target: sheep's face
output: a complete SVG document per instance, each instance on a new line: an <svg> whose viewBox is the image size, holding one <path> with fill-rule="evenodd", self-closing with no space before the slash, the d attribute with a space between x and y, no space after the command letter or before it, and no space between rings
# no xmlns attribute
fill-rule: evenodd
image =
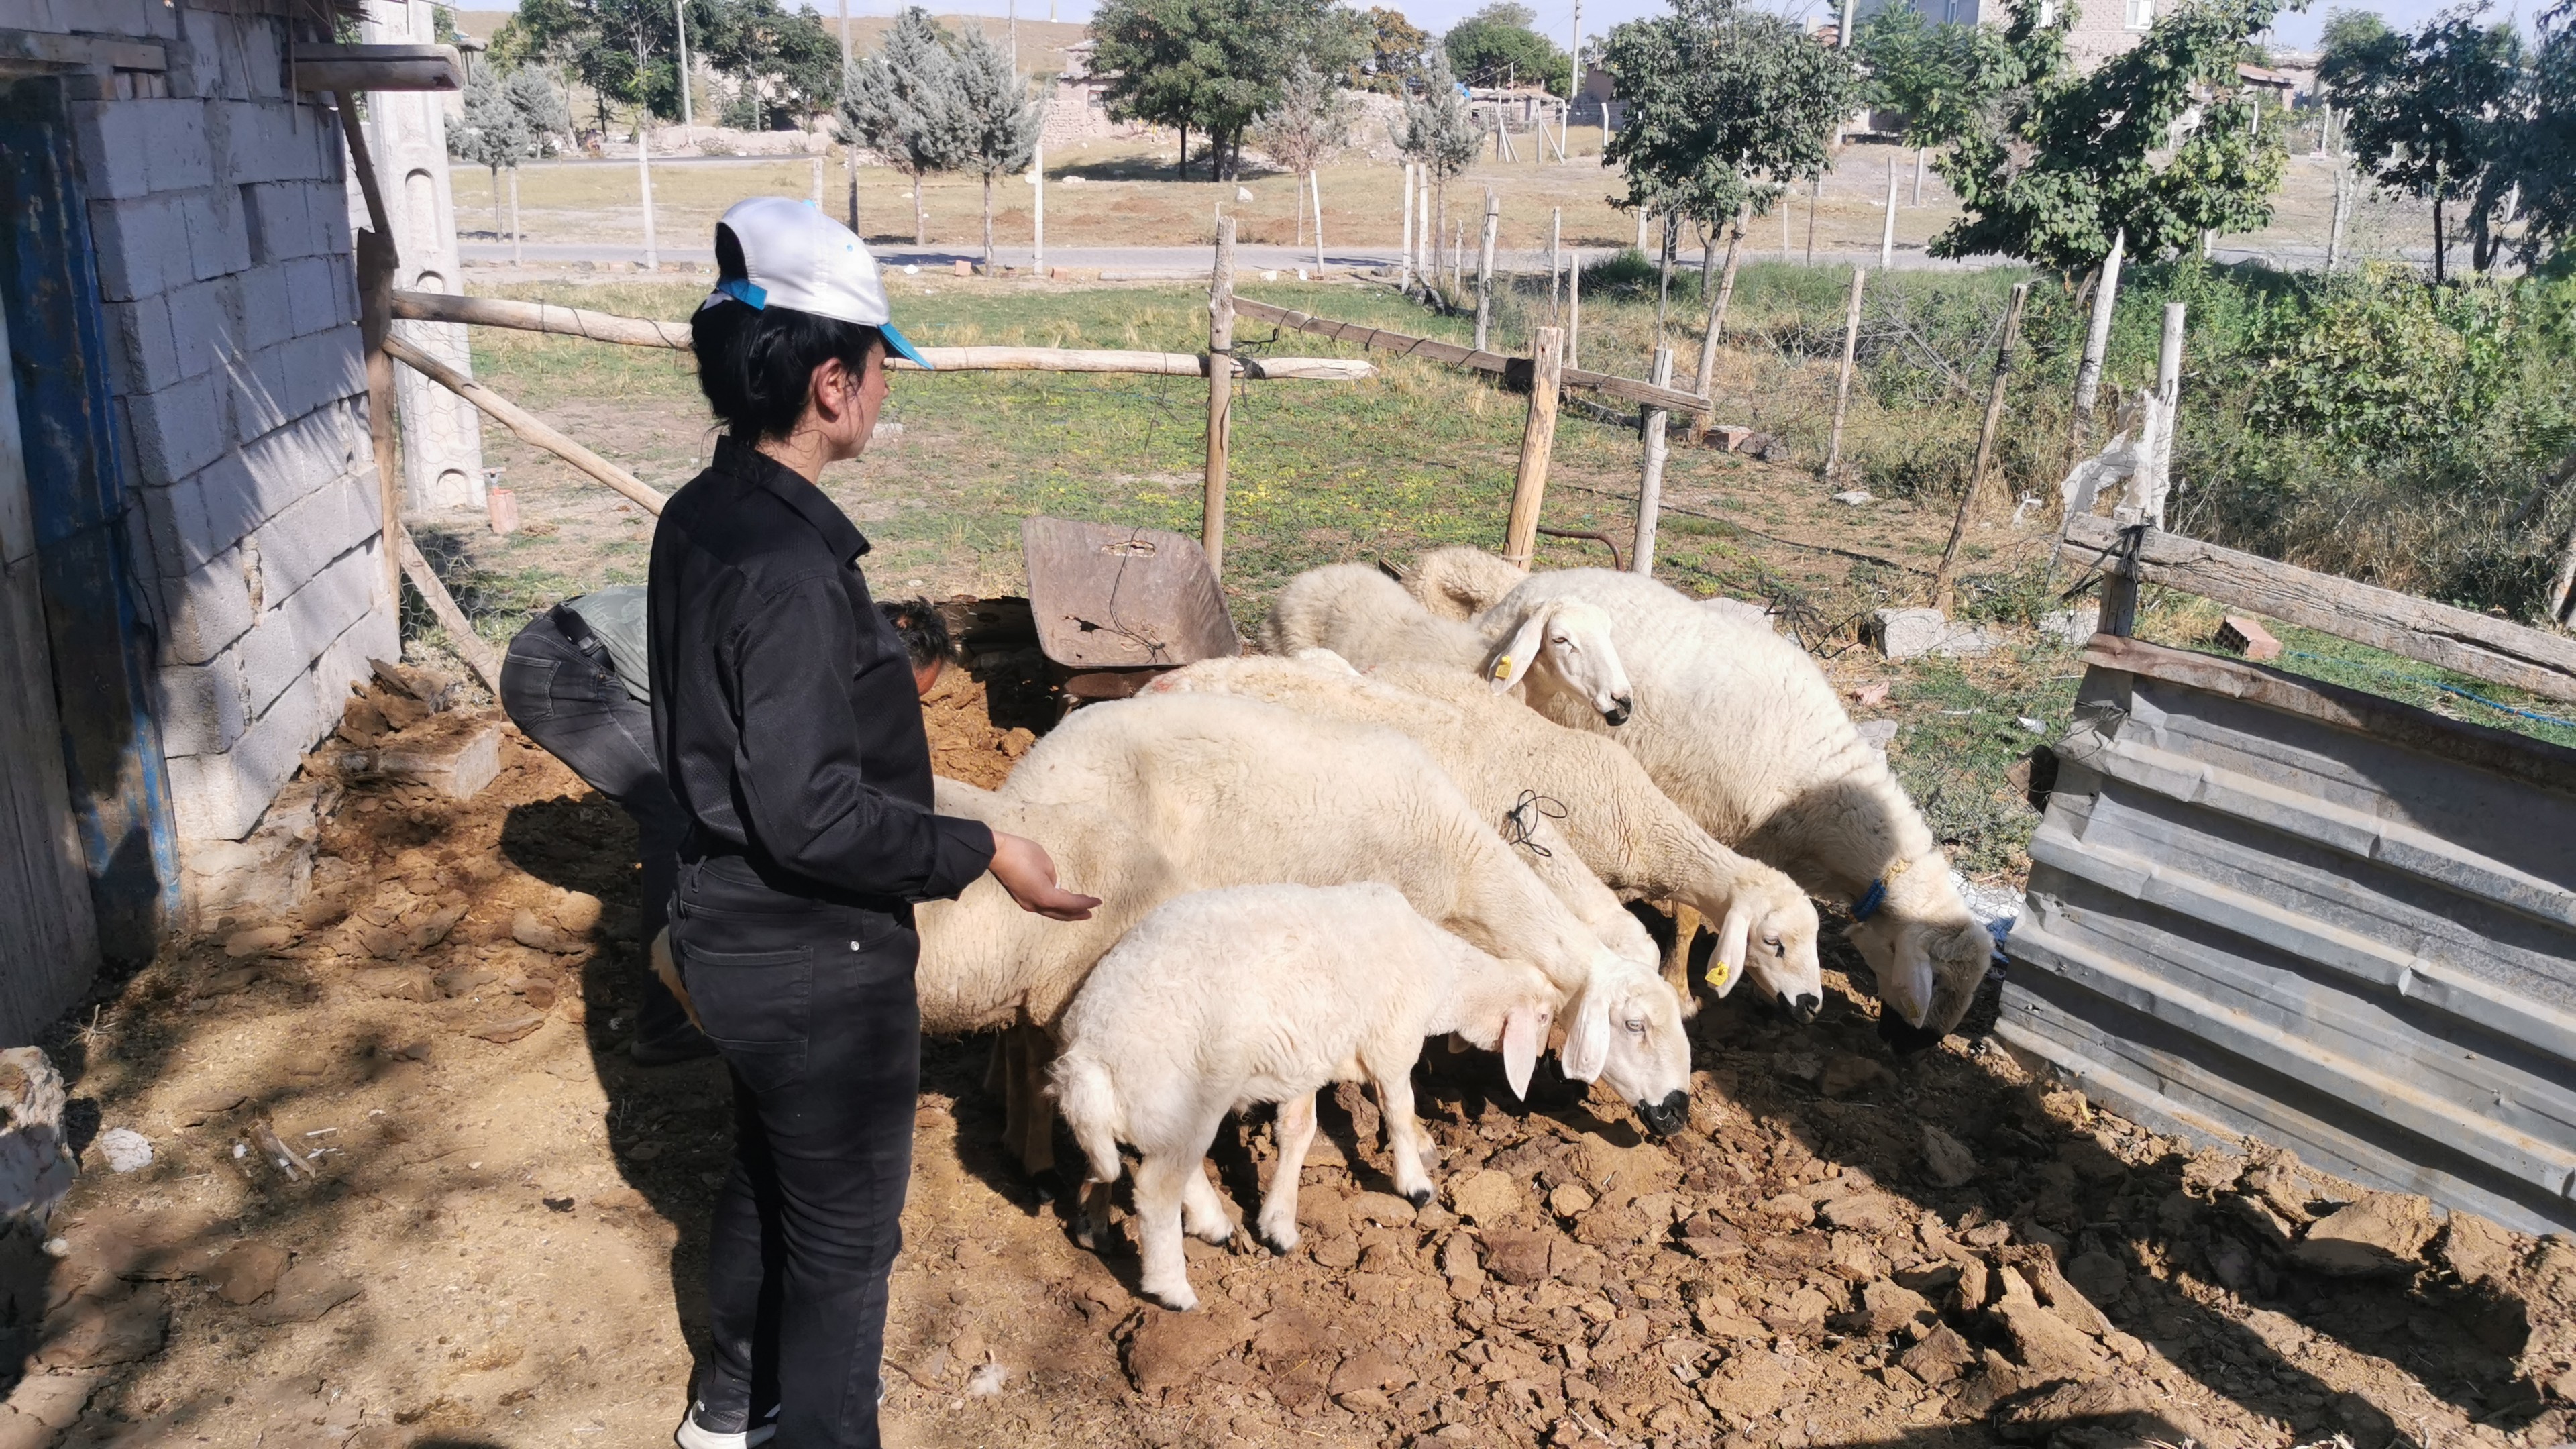
<svg viewBox="0 0 2576 1449"><path fill-rule="evenodd" d="M1987 972L1993 953L1993 938L1972 917L1956 923L1898 919L1884 912L1852 927L1846 934L1877 976L1883 1007L1909 1026L1938 1035L1945 1034L1963 1017Z"/></svg>
<svg viewBox="0 0 2576 1449"><path fill-rule="evenodd" d="M1675 1134L1688 1122L1690 1055L1679 1004L1671 988L1650 970L1604 951L1594 962L1591 980L1565 1011L1567 1033L1561 1056L1565 1074L1576 1081L1603 1081L1636 1109L1642 1122L1659 1135Z"/></svg>
<svg viewBox="0 0 2576 1449"><path fill-rule="evenodd" d="M1820 1012L1822 984L1818 944L1819 927L1811 905L1799 920L1794 912L1775 912L1760 919L1749 943L1745 963L1745 974L1760 992L1800 1025L1812 1022Z"/></svg>
<svg viewBox="0 0 2576 1449"><path fill-rule="evenodd" d="M1596 605L1580 600L1553 600L1535 607L1490 664L1489 674L1496 692L1502 692L1530 674L1546 691L1578 699L1613 726L1625 723L1633 708L1632 687L1612 641L1610 617Z"/></svg>

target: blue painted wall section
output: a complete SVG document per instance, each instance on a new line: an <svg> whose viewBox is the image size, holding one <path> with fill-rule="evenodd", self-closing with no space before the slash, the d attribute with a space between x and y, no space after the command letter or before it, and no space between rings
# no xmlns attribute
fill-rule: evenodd
<svg viewBox="0 0 2576 1449"><path fill-rule="evenodd" d="M152 639L134 571L125 478L111 403L107 339L89 227L59 82L29 79L0 89L0 291L7 308L12 368L24 439L39 565L72 800L88 864L103 954L112 961L148 960L164 925L178 920L180 880L176 842L151 683Z"/></svg>

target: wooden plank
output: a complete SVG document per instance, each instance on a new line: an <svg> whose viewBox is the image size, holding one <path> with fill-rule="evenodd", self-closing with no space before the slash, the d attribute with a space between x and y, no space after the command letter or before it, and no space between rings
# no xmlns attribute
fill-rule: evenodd
<svg viewBox="0 0 2576 1449"><path fill-rule="evenodd" d="M1237 296L1234 310L1243 317L1376 350L1385 350L1495 374L1516 373L1524 360L1459 345L1307 314ZM1707 412L1710 401L1702 396L1639 380L1566 367L1562 374L1562 386L1584 388L1639 404L1692 413Z"/></svg>
<svg viewBox="0 0 2576 1449"><path fill-rule="evenodd" d="M1505 559L1526 571L1532 559L1550 463L1560 395L1562 330L1544 326L1536 331L1530 394L1512 504L1507 523Z"/></svg>
<svg viewBox="0 0 2576 1449"><path fill-rule="evenodd" d="M2438 666L2556 700L2576 701L2576 641L2494 618L2149 528L2139 538L2136 577ZM2058 555L2063 562L2117 572L2122 529L2110 520L2087 515L2071 519Z"/></svg>
<svg viewBox="0 0 2576 1449"><path fill-rule="evenodd" d="M1219 219L1209 298L1209 381L1205 435L1202 546L1210 574L1221 572L1224 548L1230 440L1230 403L1234 370L1231 357L1234 321L1233 290L1236 225L1232 218Z"/></svg>
<svg viewBox="0 0 2576 1449"><path fill-rule="evenodd" d="M497 697L500 692L500 667L491 647L473 630L472 625L416 546L407 531L398 527L395 534L402 568L450 635L453 649Z"/></svg>
<svg viewBox="0 0 2576 1449"><path fill-rule="evenodd" d="M156 43L18 29L0 29L0 62L26 62L26 70L36 73L64 69L103 69L163 72L167 69L166 47Z"/></svg>
<svg viewBox="0 0 2576 1449"><path fill-rule="evenodd" d="M1020 529L1030 592L1029 609L1042 648L1052 662L1076 671L1180 665L1242 652L1209 560L1197 542L1179 533L1043 517L1025 518Z"/></svg>
<svg viewBox="0 0 2576 1449"><path fill-rule="evenodd" d="M297 89L308 92L358 93L372 91L414 91L453 92L463 89L463 70L456 48L448 45L349 45L302 42L293 45L292 72Z"/></svg>

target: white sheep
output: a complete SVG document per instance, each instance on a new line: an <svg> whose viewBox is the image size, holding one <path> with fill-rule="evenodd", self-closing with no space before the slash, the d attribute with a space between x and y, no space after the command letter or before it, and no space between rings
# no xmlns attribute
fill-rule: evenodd
<svg viewBox="0 0 2576 1449"><path fill-rule="evenodd" d="M1517 619L1548 603L1580 599L1604 609L1636 694L1637 716L1615 734L1670 797L1714 836L1785 871L1810 891L1850 899L1856 922L1849 935L1875 973L1886 1005L1917 1032L1945 1033L1963 1016L1990 966L1993 940L1961 901L1938 845L1881 754L1861 741L1824 674L1798 645L1746 620L1708 609L1664 585L1623 571L1582 569L1532 574L1487 605L1492 615ZM1444 581L1448 597L1471 601L1500 580L1494 569L1453 559L1427 560L1419 575ZM1549 700L1532 703L1563 725L1599 731L1599 718Z"/></svg>
<svg viewBox="0 0 2576 1449"><path fill-rule="evenodd" d="M1518 613L1499 610L1475 623L1437 617L1422 607L1404 586L1368 565L1342 564L1313 569L1292 579L1277 596L1262 629L1262 648L1271 655L1292 656L1305 649L1327 649L1362 669L1393 661L1436 663L1487 680L1495 692L1517 691L1535 708L1545 699L1564 710L1585 709L1614 726L1626 720L1632 707L1630 687L1601 615L1580 600L1546 603Z"/></svg>
<svg viewBox="0 0 2576 1449"><path fill-rule="evenodd" d="M1038 1108L1035 1073L1067 1001L1116 938L1165 899L1194 889L1278 882L1329 885L1378 880L1401 889L1419 912L1488 951L1536 965L1558 986L1566 1076L1610 1085L1657 1133L1677 1132L1688 1116L1689 1047L1678 1005L1651 967L1608 948L1531 873L1418 744L1392 731L1304 717L1262 701L1214 696L1164 695L1086 707L1034 746L998 793L940 779L937 808L1039 840L1056 859L1063 884L1104 900L1091 922L1054 923L1028 915L988 876L957 898L916 908L923 944L916 979L924 1030L941 1034L1017 1026L1006 1083L1008 1144L1042 1185L1052 1164L1051 1117Z"/></svg>
<svg viewBox="0 0 2576 1449"><path fill-rule="evenodd" d="M1597 896L1630 929L1641 930L1614 897L1667 901L1723 924L1711 979L1721 996L1744 974L1795 1020L1811 1021L1822 1003L1817 913L1803 891L1779 871L1735 853L1711 837L1658 790L1635 758L1608 739L1562 726L1493 696L1462 673L1433 666L1394 664L1360 676L1335 655L1310 649L1292 660L1255 656L1201 662L1157 678L1147 692L1223 693L1265 699L1310 715L1396 728L1427 750L1485 818L1522 846L1525 862L1607 941L1613 934L1595 919ZM1688 936L1666 960L1666 976L1689 1012L1696 1006L1686 975Z"/></svg>
<svg viewBox="0 0 2576 1449"><path fill-rule="evenodd" d="M1316 1126L1315 1095L1327 1082L1368 1080L1381 1106L1397 1191L1420 1207L1432 1196L1409 1074L1427 1036L1453 1032L1478 1047L1501 1050L1512 1089L1521 1093L1548 1032L1557 990L1537 969L1483 952L1425 921L1391 885L1363 883L1324 888L1276 884L1201 891L1166 902L1126 935L1096 966L1064 1015L1049 1090L1088 1159L1086 1238L1103 1242L1109 1186L1121 1173L1120 1142L1141 1153L1134 1175L1143 1290L1173 1310L1195 1308L1181 1243L1182 1228L1213 1243L1227 1241L1231 1225L1201 1164L1224 1118L1255 1103L1277 1103L1276 1160L1256 1221L1263 1240L1280 1253L1296 1246L1298 1181Z"/></svg>

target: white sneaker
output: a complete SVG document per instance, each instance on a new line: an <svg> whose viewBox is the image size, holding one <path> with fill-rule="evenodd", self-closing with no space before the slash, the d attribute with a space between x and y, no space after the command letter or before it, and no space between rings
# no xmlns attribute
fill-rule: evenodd
<svg viewBox="0 0 2576 1449"><path fill-rule="evenodd" d="M701 1401L693 1404L673 1435L680 1449L757 1449L776 1435L775 1411L768 1420L741 1431L726 1433L705 1428L698 1420L706 1405Z"/></svg>

